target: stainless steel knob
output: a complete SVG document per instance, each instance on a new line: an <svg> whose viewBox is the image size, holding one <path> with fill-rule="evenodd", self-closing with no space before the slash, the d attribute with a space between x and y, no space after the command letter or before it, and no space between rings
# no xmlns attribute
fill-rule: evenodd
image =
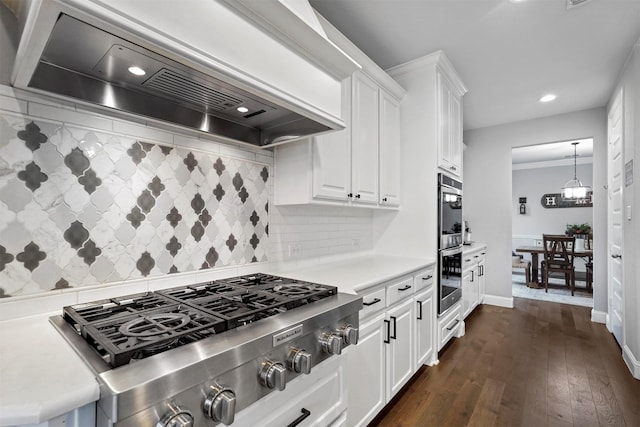
<svg viewBox="0 0 640 427"><path fill-rule="evenodd" d="M325 333L320 339L320 343L323 349L326 353L336 355L340 355L342 350L342 342L343 340L342 336L331 333Z"/></svg>
<svg viewBox="0 0 640 427"><path fill-rule="evenodd" d="M292 348L289 354L287 361L287 366L289 370L293 371L298 373L309 374L311 370L312 355L304 349Z"/></svg>
<svg viewBox="0 0 640 427"><path fill-rule="evenodd" d="M203 410L205 417L217 422L220 422L225 425L229 425L233 423L235 415L236 398L234 392L230 389L219 385L210 386L212 391L208 394L203 403Z"/></svg>
<svg viewBox="0 0 640 427"><path fill-rule="evenodd" d="M194 421L192 414L188 411L183 410L175 405L169 405L170 409L156 425L156 427L193 427Z"/></svg>
<svg viewBox="0 0 640 427"><path fill-rule="evenodd" d="M259 378L262 385L271 389L285 390L286 384L286 369L281 362L273 362L268 360L263 362L259 374Z"/></svg>
<svg viewBox="0 0 640 427"><path fill-rule="evenodd" d="M343 339L346 344L350 344L357 345L359 337L359 332L358 328L356 328L349 324L342 327L339 331Z"/></svg>

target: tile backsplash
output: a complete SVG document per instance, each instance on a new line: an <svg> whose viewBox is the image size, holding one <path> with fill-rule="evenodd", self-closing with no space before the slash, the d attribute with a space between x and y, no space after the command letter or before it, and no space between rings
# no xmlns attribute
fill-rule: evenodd
<svg viewBox="0 0 640 427"><path fill-rule="evenodd" d="M269 206L273 191L273 154L269 151L206 139L136 118L124 120L89 111L78 105L0 85L0 297L0 320L47 311L61 306L101 298L113 291L129 293L158 286L171 286L247 273L285 264L313 260L326 256L345 256L372 249L372 210L332 206Z"/></svg>
<svg viewBox="0 0 640 427"><path fill-rule="evenodd" d="M0 163L0 295L4 297L37 293L51 290L121 281L150 276L266 261L268 227L269 167L265 164L177 147L146 142L135 138L16 115L3 114L0 118Z"/></svg>

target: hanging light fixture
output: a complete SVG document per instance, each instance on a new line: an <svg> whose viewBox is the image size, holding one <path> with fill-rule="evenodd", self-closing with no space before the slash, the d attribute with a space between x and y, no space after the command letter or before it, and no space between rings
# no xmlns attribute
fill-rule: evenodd
<svg viewBox="0 0 640 427"><path fill-rule="evenodd" d="M586 198L587 192L592 189L588 186L584 186L581 182L577 177L576 168L577 150L577 146L580 142L573 142L572 144L574 147L574 178L568 181L562 188L562 193L564 198Z"/></svg>

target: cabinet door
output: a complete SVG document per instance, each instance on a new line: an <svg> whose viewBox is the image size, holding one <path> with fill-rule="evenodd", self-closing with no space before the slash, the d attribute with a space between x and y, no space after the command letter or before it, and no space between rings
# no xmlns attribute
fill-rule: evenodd
<svg viewBox="0 0 640 427"><path fill-rule="evenodd" d="M435 339L434 334L435 304L433 294L433 287L429 287L427 290L416 295L414 299L415 303L415 309L416 337L415 341L416 349L416 358L414 368L417 370L421 365L426 364L433 355L435 345L434 344Z"/></svg>
<svg viewBox="0 0 640 427"><path fill-rule="evenodd" d="M437 102L438 108L437 112L438 134L438 166L448 171L451 171L451 121L451 102L452 92L447 80L440 72L437 72Z"/></svg>
<svg viewBox="0 0 640 427"><path fill-rule="evenodd" d="M463 273L462 284L462 316L464 320L472 310L473 290L476 273L475 275L475 268L471 268Z"/></svg>
<svg viewBox="0 0 640 427"><path fill-rule="evenodd" d="M400 190L400 154L401 150L400 141L400 104L396 100L383 90L380 90L380 107L379 118L380 122L379 131L379 154L380 186L379 203L383 206L399 206L400 202L399 192Z"/></svg>
<svg viewBox="0 0 640 427"><path fill-rule="evenodd" d="M387 333L384 311L381 314L366 322L361 324L359 330L359 338L357 346L349 346L347 350L348 361L347 378L348 402L347 416L349 426L366 426L386 404L385 385L385 357Z"/></svg>
<svg viewBox="0 0 640 427"><path fill-rule="evenodd" d="M351 79L345 79L342 83L342 115L346 125L346 129L314 137L312 145L313 170L312 185L312 198L317 199L323 199L347 201L350 192L351 172L350 122L351 110Z"/></svg>
<svg viewBox="0 0 640 427"><path fill-rule="evenodd" d="M351 148L352 170L351 188L353 195L353 202L363 204L377 204L378 200L378 106L378 85L363 74L356 71L352 79L352 92L353 100L352 105Z"/></svg>
<svg viewBox="0 0 640 427"><path fill-rule="evenodd" d="M479 272L480 270L478 283L478 304L483 303L485 292L486 281L485 270L485 252L482 252L481 257L479 264Z"/></svg>
<svg viewBox="0 0 640 427"><path fill-rule="evenodd" d="M394 396L411 377L413 373L414 343L414 300L410 299L395 308L388 311L387 319L390 323L389 328L390 331L386 354L387 378L387 402Z"/></svg>
<svg viewBox="0 0 640 427"><path fill-rule="evenodd" d="M462 174L462 98L452 91L451 93L450 128L451 136L449 148L450 162L450 168L451 172L459 176Z"/></svg>

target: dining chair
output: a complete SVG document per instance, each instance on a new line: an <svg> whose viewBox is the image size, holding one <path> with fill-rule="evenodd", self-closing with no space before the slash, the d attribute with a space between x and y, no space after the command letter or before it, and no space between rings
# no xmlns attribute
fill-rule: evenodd
<svg viewBox="0 0 640 427"><path fill-rule="evenodd" d="M543 280L545 288L545 292L548 292L549 272L557 272L565 274L565 282L570 288L573 297L575 290L575 278L574 257L572 249L575 243L575 236L551 235L543 234L544 259L541 264Z"/></svg>

